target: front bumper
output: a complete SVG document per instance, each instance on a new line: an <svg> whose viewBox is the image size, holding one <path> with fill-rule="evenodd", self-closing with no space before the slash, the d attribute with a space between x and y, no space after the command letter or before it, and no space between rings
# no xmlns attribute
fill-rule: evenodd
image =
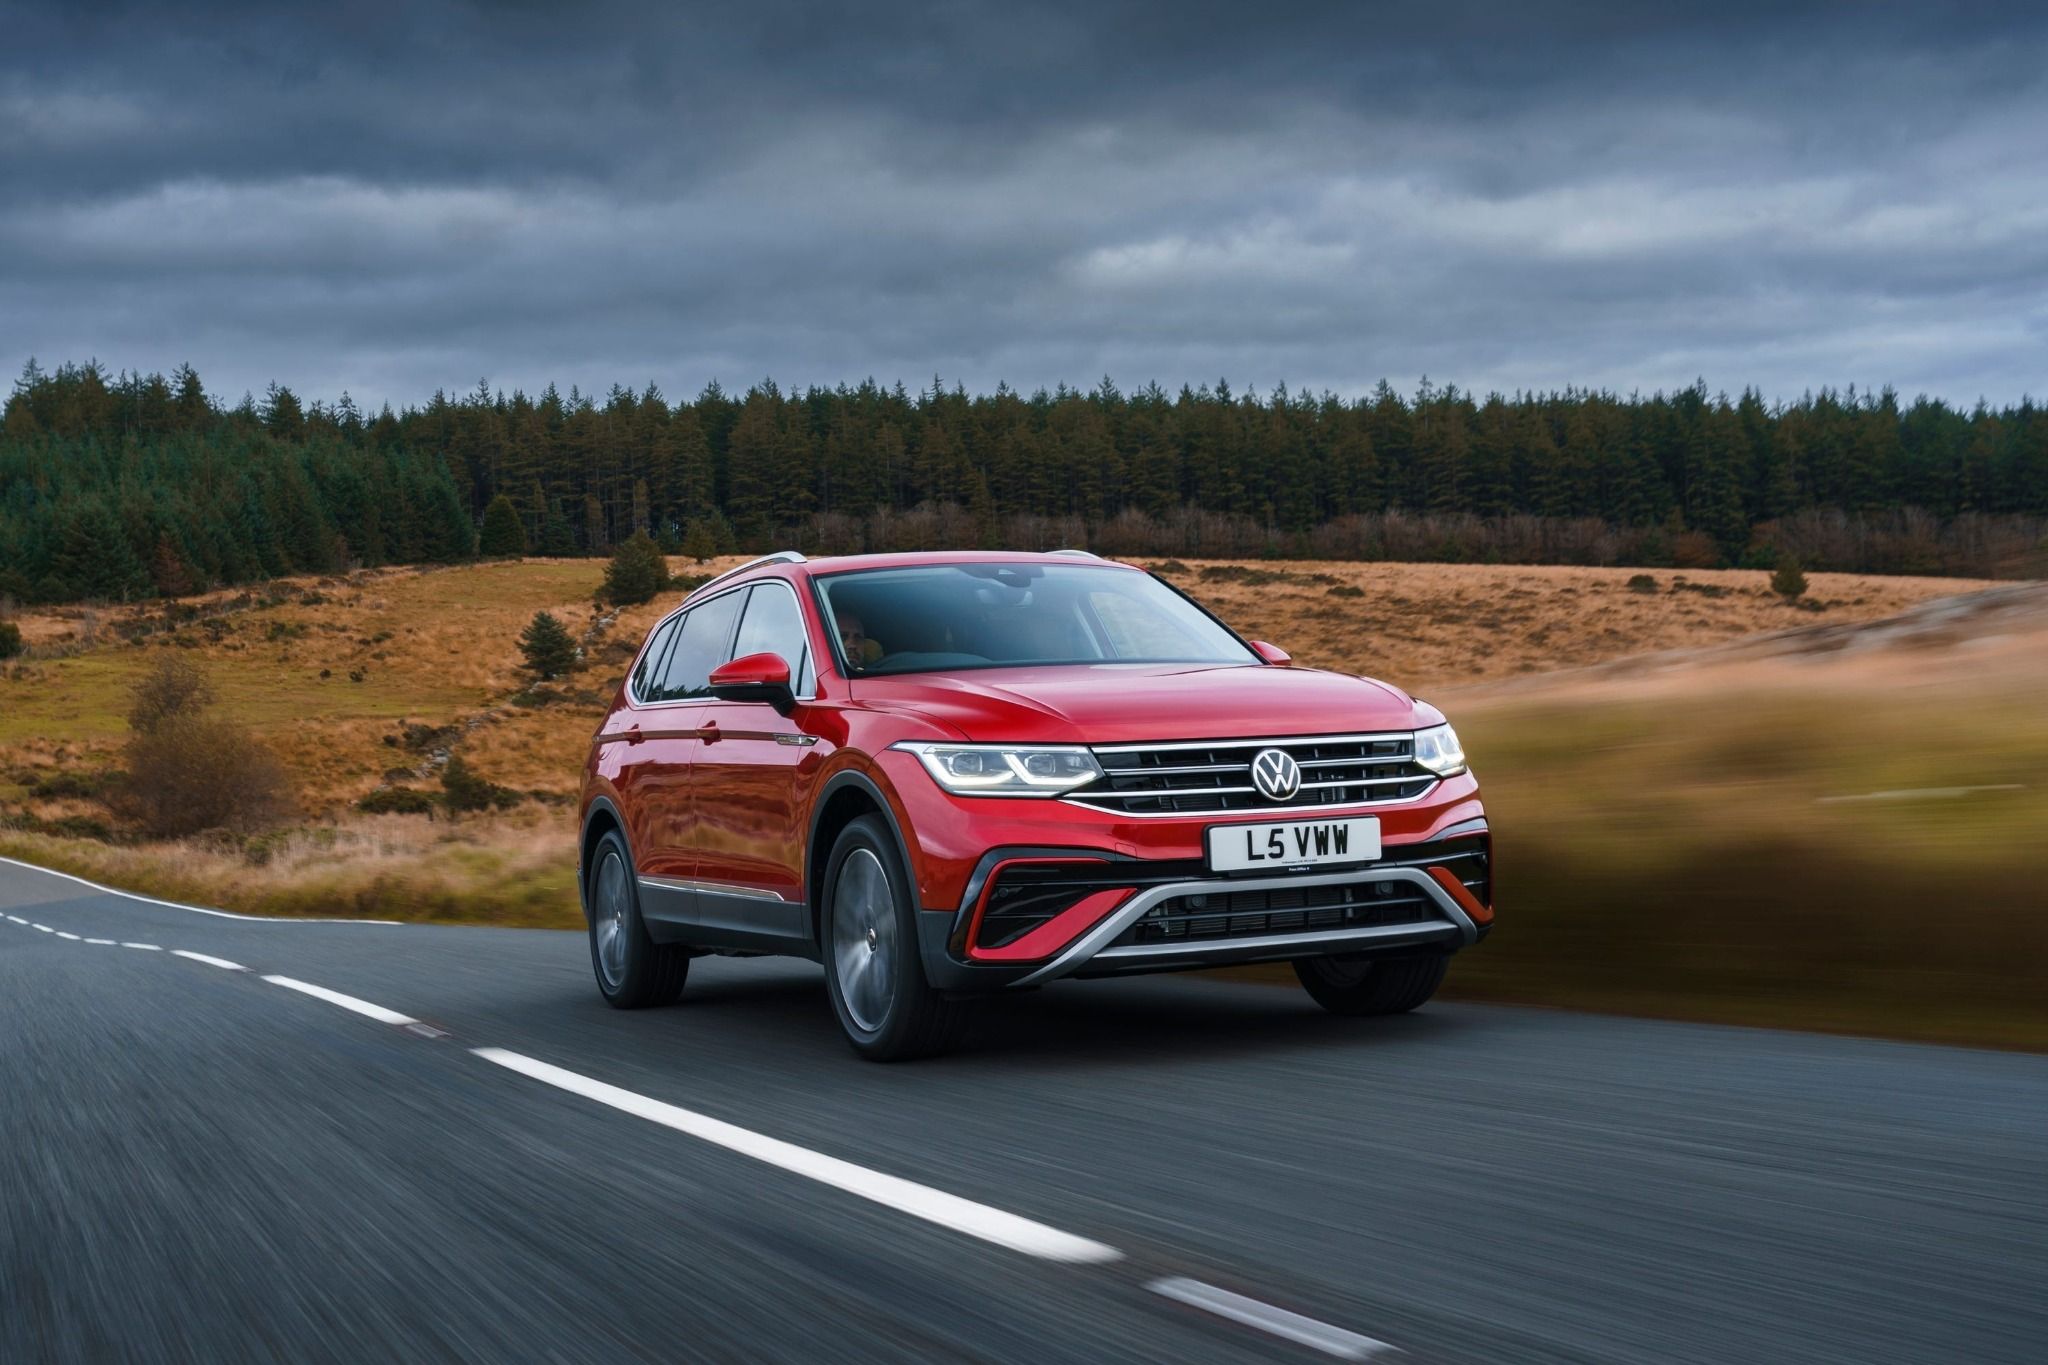
<svg viewBox="0 0 2048 1365"><path fill-rule="evenodd" d="M996 849L980 859L957 908L918 915L926 977L942 990L969 992L1042 984L1056 979L1181 970L1336 954L1450 952L1477 942L1492 927L1491 839L1483 819L1472 819L1422 841L1387 845L1380 860L1351 867L1277 875L1225 875L1208 872L1199 861L1132 858L1089 849L1041 847ZM1074 909L1036 924L1006 947L989 908L996 883L1019 868L1038 874L1032 892Z"/></svg>

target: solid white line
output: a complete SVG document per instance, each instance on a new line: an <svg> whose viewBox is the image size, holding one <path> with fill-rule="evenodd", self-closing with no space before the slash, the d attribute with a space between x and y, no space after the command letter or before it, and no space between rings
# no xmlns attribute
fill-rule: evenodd
<svg viewBox="0 0 2048 1365"><path fill-rule="evenodd" d="M673 1105L668 1104L496 1047L473 1049L478 1057L561 1089L952 1230L1043 1259L1080 1264L1116 1261L1123 1254L1110 1246L897 1177L881 1173Z"/></svg>
<svg viewBox="0 0 2048 1365"><path fill-rule="evenodd" d="M389 1025L410 1025L418 1022L410 1017L366 1001L309 983L278 975L266 975L262 979L272 984L296 991Z"/></svg>
<svg viewBox="0 0 2048 1365"><path fill-rule="evenodd" d="M177 956L223 969L237 971L248 970L240 964L224 959L188 950L178 949L170 951Z"/></svg>
<svg viewBox="0 0 2048 1365"><path fill-rule="evenodd" d="M162 907L228 919L274 924L358 924L394 926L404 922L381 919L251 916L153 898L97 883L78 876L10 857L0 856L0 862L51 876L65 879L104 893Z"/></svg>
<svg viewBox="0 0 2048 1365"><path fill-rule="evenodd" d="M111 939L101 938L87 938L83 940L87 944L99 946L115 946L116 941Z"/></svg>
<svg viewBox="0 0 2048 1365"><path fill-rule="evenodd" d="M59 930L54 931L58 937L71 941L80 941L80 936L66 931Z"/></svg>
<svg viewBox="0 0 2048 1365"><path fill-rule="evenodd" d="M1342 1359L1361 1360L1398 1349L1387 1343L1349 1331L1190 1278L1176 1277L1153 1281L1146 1286L1151 1291L1230 1320Z"/></svg>
<svg viewBox="0 0 2048 1365"><path fill-rule="evenodd" d="M147 951L162 951L158 945L135 942L124 942L120 946L132 949Z"/></svg>

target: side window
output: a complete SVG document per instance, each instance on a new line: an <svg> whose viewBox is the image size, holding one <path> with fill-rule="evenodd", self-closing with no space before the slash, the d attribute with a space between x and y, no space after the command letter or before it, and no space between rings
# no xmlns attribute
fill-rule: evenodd
<svg viewBox="0 0 2048 1365"><path fill-rule="evenodd" d="M727 658L735 620L746 593L729 592L683 614L674 645L670 651L660 687L660 700L673 700L707 696L709 671Z"/></svg>
<svg viewBox="0 0 2048 1365"><path fill-rule="evenodd" d="M808 640L799 606L793 592L781 585L763 583L752 588L732 653L734 658L762 652L776 653L789 665L793 687L798 695L809 695L813 690L810 681Z"/></svg>
<svg viewBox="0 0 2048 1365"><path fill-rule="evenodd" d="M678 618L671 618L661 624L644 653L632 677L632 694L642 702L658 699L651 695L654 685L660 675L665 653L674 635Z"/></svg>

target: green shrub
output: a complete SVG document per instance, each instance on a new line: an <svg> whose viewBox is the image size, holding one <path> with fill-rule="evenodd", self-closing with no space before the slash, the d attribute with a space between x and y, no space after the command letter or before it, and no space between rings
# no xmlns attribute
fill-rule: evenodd
<svg viewBox="0 0 2048 1365"><path fill-rule="evenodd" d="M356 804L358 810L370 814L432 814L439 803L432 793L411 787L393 786L378 789L362 797Z"/></svg>
<svg viewBox="0 0 2048 1365"><path fill-rule="evenodd" d="M578 651L575 641L559 620L549 612L541 611L536 614L520 636L519 643L524 660L523 667L540 680L558 678L570 672L578 661Z"/></svg>
<svg viewBox="0 0 2048 1365"><path fill-rule="evenodd" d="M600 595L606 601L619 606L639 605L650 601L669 584L669 576L666 561L652 538L644 531L639 531L619 544L607 568Z"/></svg>
<svg viewBox="0 0 2048 1365"><path fill-rule="evenodd" d="M1646 573L1637 573L1629 578L1626 587L1632 592L1644 594L1654 594L1658 589L1658 581L1653 575Z"/></svg>
<svg viewBox="0 0 2048 1365"><path fill-rule="evenodd" d="M451 755L441 774L445 805L452 812L477 811L495 808L504 809L516 806L522 798L519 793L491 782L472 770L460 755Z"/></svg>
<svg viewBox="0 0 2048 1365"><path fill-rule="evenodd" d="M1781 556L1770 581L1771 590L1789 602L1795 601L1807 591L1808 584L1799 561L1791 556Z"/></svg>
<svg viewBox="0 0 2048 1365"><path fill-rule="evenodd" d="M0 622L0 660L13 659L23 652L23 639L18 625L12 622Z"/></svg>

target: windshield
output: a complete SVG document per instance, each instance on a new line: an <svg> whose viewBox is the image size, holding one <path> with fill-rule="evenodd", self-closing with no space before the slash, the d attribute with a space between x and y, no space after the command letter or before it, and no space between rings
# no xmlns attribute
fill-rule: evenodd
<svg viewBox="0 0 2048 1365"><path fill-rule="evenodd" d="M817 578L831 623L850 673L864 675L1053 664L1140 663L1256 664L1259 658L1225 628L1147 573L1107 566L1020 564L961 564L856 571Z"/></svg>

